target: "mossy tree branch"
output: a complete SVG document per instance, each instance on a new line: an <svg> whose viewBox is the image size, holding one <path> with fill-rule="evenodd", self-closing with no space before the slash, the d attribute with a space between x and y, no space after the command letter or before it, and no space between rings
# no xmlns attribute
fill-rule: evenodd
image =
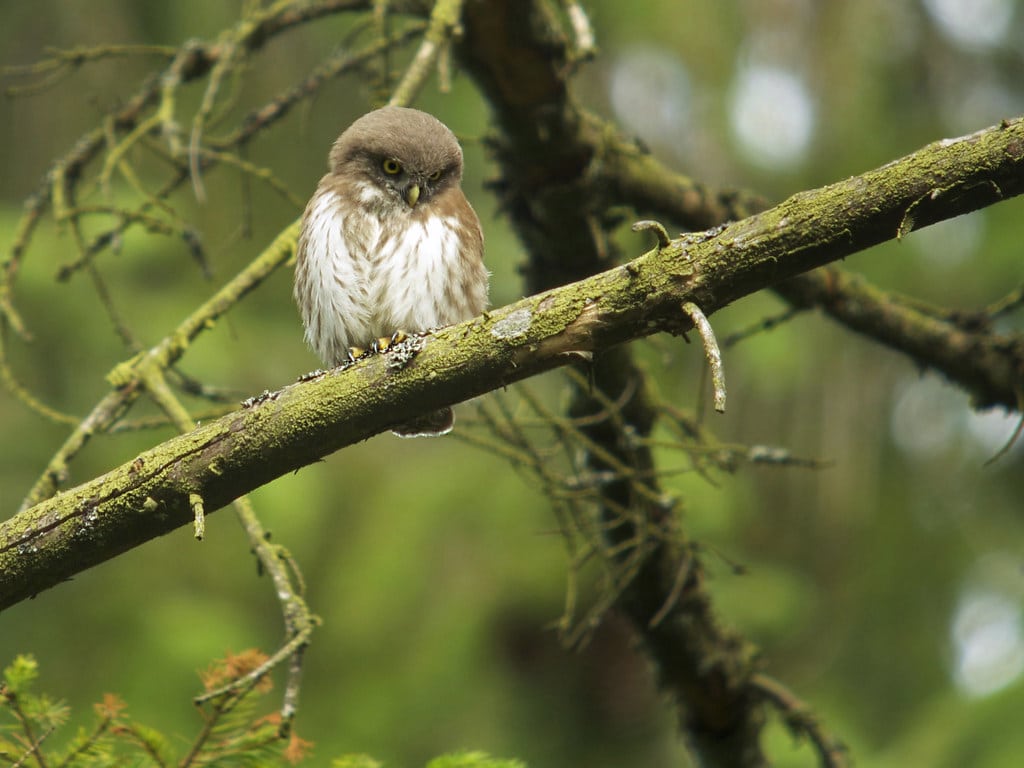
<svg viewBox="0 0 1024 768"><path fill-rule="evenodd" d="M861 276L849 274L835 267L823 271L800 275L772 287L775 293L796 309L817 308L842 325L908 357L921 368L937 371L969 394L977 408L1000 406L1019 410L1023 393L1012 388L1019 379L1020 341L993 330L995 317L985 312L955 314L941 311L927 312L918 301L876 288ZM625 204L684 226L703 229L764 210L768 202L740 191L713 193L700 184L667 168L656 158L611 134L602 122L590 116L588 132L591 137L604 136L596 184L606 190L610 203ZM914 212L908 210L901 226L912 219Z"/></svg>
<svg viewBox="0 0 1024 768"><path fill-rule="evenodd" d="M297 383L148 451L103 476L39 503L0 525L0 609L34 595L98 563L193 520L190 493L203 497L207 514L273 479L429 410L466 399L571 362L579 351L595 352L660 331L679 333L690 328L680 304L693 300L707 315L750 293L894 237L906 228L908 211L914 211L913 228L980 208L1024 192L1024 120L1017 119L959 139L939 142L876 170L815 191L800 193L768 211L698 237L689 236L593 277L533 296L470 321L400 345L395 351ZM1007 376L1001 385L1011 392L1021 391L1024 378L1024 344L1020 340L999 350Z"/></svg>

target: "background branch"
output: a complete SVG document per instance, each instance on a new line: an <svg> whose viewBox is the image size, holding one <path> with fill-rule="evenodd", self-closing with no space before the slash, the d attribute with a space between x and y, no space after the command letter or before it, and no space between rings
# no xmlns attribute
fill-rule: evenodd
<svg viewBox="0 0 1024 768"><path fill-rule="evenodd" d="M525 280L536 291L599 272L618 259L610 233L618 222L613 205L632 205L639 215L660 215L693 229L704 229L763 210L763 199L742 191L718 191L669 171L634 142L624 139L614 126L580 109L567 82L575 58L570 40L545 3L498 2L468 7L462 58L492 105L501 134L491 149L502 170L498 193L516 231L530 253ZM764 719L755 696L746 685L752 668L749 647L737 636L722 630L703 587L702 566L683 540L650 545L616 605L627 615L659 668L661 684L682 702L682 726L698 753L715 764L757 764L763 759L758 736ZM618 401L626 391L635 392L617 424L605 418L584 429L590 438L647 480L647 494L625 480L604 487L605 516L612 544L637 541L644 525L660 526L666 520L666 510L645 500L659 496L652 452L641 442L651 434L657 416L646 397L646 378L627 347L601 351L589 371L588 386L578 389L569 414L581 420L603 412L601 401ZM848 200L821 198L804 207L810 198L779 205L776 224L807 239L786 249L792 256L829 231L838 236L833 247L856 243L858 235L827 225ZM927 180L886 215L873 208L860 209L863 215L876 214L872 244L896 236L912 211L924 206L948 188L927 169L920 180ZM1002 388L1015 404L1022 369L1019 351L1009 351L993 374L1012 372ZM694 299L707 313L735 299L713 290ZM749 241L741 227L738 240L723 237L718 263L726 264L734 257L731 246ZM785 276L769 264L755 279L761 288L779 283ZM899 174L857 179L855 183L874 184L887 191ZM666 596L674 594L682 573L685 597L672 604L665 621ZM597 474L610 470L608 464L590 452L587 465ZM990 188L982 170L975 182L997 198L1003 194L998 182ZM1020 146L1013 140L1008 152L1019 159ZM635 523L620 513L632 509Z"/></svg>

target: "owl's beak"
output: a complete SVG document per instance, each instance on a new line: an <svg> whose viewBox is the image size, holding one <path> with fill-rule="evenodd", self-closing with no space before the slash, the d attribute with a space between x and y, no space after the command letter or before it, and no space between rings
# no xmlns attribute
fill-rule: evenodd
<svg viewBox="0 0 1024 768"><path fill-rule="evenodd" d="M406 187L405 196L406 201L410 207L415 207L420 196L421 189L418 184L413 183Z"/></svg>

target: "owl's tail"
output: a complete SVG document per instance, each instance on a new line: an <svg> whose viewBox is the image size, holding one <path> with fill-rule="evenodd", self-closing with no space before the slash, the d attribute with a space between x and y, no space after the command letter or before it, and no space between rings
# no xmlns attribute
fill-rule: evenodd
<svg viewBox="0 0 1024 768"><path fill-rule="evenodd" d="M437 437L451 432L455 419L453 411L449 406L420 416L413 420L397 426L392 429L393 434L402 438L425 437Z"/></svg>

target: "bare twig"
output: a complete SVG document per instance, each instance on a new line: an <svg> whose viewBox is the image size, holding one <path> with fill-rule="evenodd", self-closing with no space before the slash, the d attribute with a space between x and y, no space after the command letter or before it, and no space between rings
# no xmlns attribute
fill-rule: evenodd
<svg viewBox="0 0 1024 768"><path fill-rule="evenodd" d="M401 81L395 89L389 103L393 106L407 106L413 102L441 53L447 48L452 37L460 32L460 19L463 0L437 0L434 5L426 33L421 44Z"/></svg>
<svg viewBox="0 0 1024 768"><path fill-rule="evenodd" d="M233 506L252 550L264 571L270 575L283 615L286 633L286 639L282 646L263 663L246 675L222 687L195 698L197 704L228 694L236 694L254 685L267 673L285 661L289 661L287 680L281 707L282 731L288 728L297 711L303 653L319 620L313 615L293 581L292 572L301 585L301 578L294 563L282 547L271 544L266 531L256 516L250 501L244 497L236 500Z"/></svg>
<svg viewBox="0 0 1024 768"><path fill-rule="evenodd" d="M701 309L693 301L682 304L682 309L692 321L702 340L705 353L711 373L714 395L714 407L717 412L724 413L726 405L726 391L724 373L721 352L711 326Z"/></svg>
<svg viewBox="0 0 1024 768"><path fill-rule="evenodd" d="M201 495L193 493L189 495L189 504L193 511L194 519L194 536L197 541L201 541L205 535L205 516L203 500Z"/></svg>
<svg viewBox="0 0 1024 768"><path fill-rule="evenodd" d="M1009 453L1024 432L1024 390L1018 390L1018 403L1017 410L1020 415L1015 428L1010 436L1000 449L990 458L985 462L985 466L990 466Z"/></svg>
<svg viewBox="0 0 1024 768"><path fill-rule="evenodd" d="M649 231L653 232L656 236L658 249L665 248L670 244L671 240L664 226L659 222L652 220L642 220L634 223L631 228L634 232Z"/></svg>
<svg viewBox="0 0 1024 768"><path fill-rule="evenodd" d="M786 687L771 677L758 673L751 676L749 684L757 693L772 704L781 714L786 724L794 735L805 736L809 739L818 753L820 764L825 768L847 768L850 764L845 746L825 731L818 718L811 712L810 708Z"/></svg>
<svg viewBox="0 0 1024 768"><path fill-rule="evenodd" d="M592 59L596 52L596 44L594 32L586 13L581 4L576 0L563 0L566 12L573 35L573 53L575 58L580 61Z"/></svg>

